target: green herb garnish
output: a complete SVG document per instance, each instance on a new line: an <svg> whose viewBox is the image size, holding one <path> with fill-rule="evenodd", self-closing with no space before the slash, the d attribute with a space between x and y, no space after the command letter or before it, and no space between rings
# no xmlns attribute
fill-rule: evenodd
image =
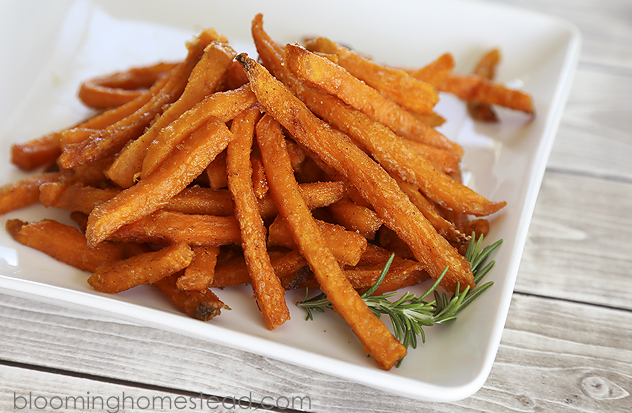
<svg viewBox="0 0 632 413"><path fill-rule="evenodd" d="M493 285L493 280L480 286L478 284L494 265L495 261L486 262L488 257L502 242L501 240L481 249L482 236L477 239L473 236L465 253L465 257L470 264L476 288L470 290L469 285L461 292L458 284L455 292L450 298L446 292L440 293L435 290L447 272L447 267L430 288L425 293L418 297L410 292L405 292L393 302L389 299L401 293L395 292L372 296L385 277L394 258L394 253L388 260L375 284L370 288L361 294L361 298L377 317L388 315L392 324L395 337L406 347L417 348L417 336L421 335L421 340L425 343L425 335L423 327L448 323L454 321L458 313L486 290ZM313 311L324 312L326 308L333 309L324 292L308 300L308 290L304 299L296 304L307 309L306 320L313 319ZM429 302L425 299L434 292L434 300Z"/></svg>

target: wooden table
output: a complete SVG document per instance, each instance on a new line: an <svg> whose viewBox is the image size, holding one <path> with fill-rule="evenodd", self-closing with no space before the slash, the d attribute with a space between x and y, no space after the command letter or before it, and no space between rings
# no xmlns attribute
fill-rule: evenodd
<svg viewBox="0 0 632 413"><path fill-rule="evenodd" d="M385 394L369 388L251 354L154 329L0 293L0 411L10 412L25 405L19 395L110 395L196 397L201 389L209 395L243 397L269 395L268 402L293 394L309 395L311 405L305 404L303 410L325 412L371 411L406 412L628 412L632 411L632 257L630 249L632 234L632 93L632 3L627 0L497 0L566 18L579 27L583 36L582 55L568 104L550 157L529 234L500 348L488 381L473 397L454 403L423 403ZM216 411L233 411L245 408L218 404ZM148 411L138 406L130 412Z"/></svg>

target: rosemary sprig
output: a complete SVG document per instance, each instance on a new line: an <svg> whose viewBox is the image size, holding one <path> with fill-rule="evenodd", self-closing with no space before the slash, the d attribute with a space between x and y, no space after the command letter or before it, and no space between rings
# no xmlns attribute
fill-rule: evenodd
<svg viewBox="0 0 632 413"><path fill-rule="evenodd" d="M436 289L447 272L447 267L429 289L419 297L409 292L404 292L400 297L393 301L389 299L401 293L393 292L381 295L372 295L384 279L394 259L394 253L388 260L375 284L361 295L362 299L377 317L387 314L392 324L395 337L406 347L417 348L417 337L421 336L422 343L426 341L423 327L448 323L454 321L458 313L486 290L493 285L493 280L480 286L478 284L494 265L495 261L486 262L488 257L503 241L499 240L485 248L481 248L483 237L477 238L473 236L464 255L471 267L477 287L473 289L467 287L461 292L458 284L455 292L450 298L445 292L439 293ZM326 308L333 309L324 292L308 300L309 291L306 291L305 299L297 304L307 310L306 320L313 320L313 311L324 312ZM432 292L434 296L434 301L425 301Z"/></svg>

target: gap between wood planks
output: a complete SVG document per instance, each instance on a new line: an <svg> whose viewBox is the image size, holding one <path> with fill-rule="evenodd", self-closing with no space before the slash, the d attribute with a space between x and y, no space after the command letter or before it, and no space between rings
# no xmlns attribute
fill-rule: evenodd
<svg viewBox="0 0 632 413"><path fill-rule="evenodd" d="M519 291L514 291L513 294L522 296L562 302L581 305L589 306L607 309L614 310L622 311L632 313L632 309L625 308L607 305L605 304L588 302L577 300L546 295Z"/></svg>

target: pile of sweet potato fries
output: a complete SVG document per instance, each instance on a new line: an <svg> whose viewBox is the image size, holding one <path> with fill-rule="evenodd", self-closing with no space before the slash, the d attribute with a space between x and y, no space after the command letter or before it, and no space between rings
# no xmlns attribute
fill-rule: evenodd
<svg viewBox="0 0 632 413"><path fill-rule="evenodd" d="M488 54L471 75L454 74L454 60L449 53L416 70L387 67L325 38L308 39L302 44L278 44L265 33L261 14L252 21L252 34L259 60L235 52L225 37L209 29L187 43L188 56L182 61L138 68L85 81L78 97L96 111L94 116L66 129L12 147L12 163L33 175L0 189L0 214L36 203L69 211L76 227L47 219L29 223L11 218L5 226L15 240L91 274L86 281L98 292L117 293L139 285L153 284L179 308L196 319L209 320L226 307L211 289L250 283L266 328L275 329L290 319L284 291L313 286L325 292L337 314L347 322L379 367L389 370L407 351L366 305L358 294L373 285L392 252L397 255L377 294L438 277L447 268L441 287L453 292L458 285L474 287L471 268L461 253L473 233L486 233L488 221L478 218L498 212L506 203L489 201L460 182L462 148L435 129L445 120L434 111L441 92L451 93L466 101L474 118L495 122L494 104L533 114L530 96L493 82L498 50Z"/></svg>

